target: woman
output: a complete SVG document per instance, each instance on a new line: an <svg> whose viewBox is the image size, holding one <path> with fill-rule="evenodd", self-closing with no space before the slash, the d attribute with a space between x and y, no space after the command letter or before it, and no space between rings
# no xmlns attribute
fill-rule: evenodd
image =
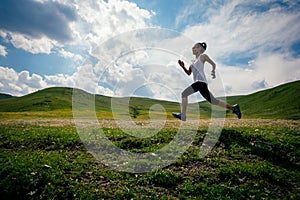
<svg viewBox="0 0 300 200"><path fill-rule="evenodd" d="M212 95L208 89L207 82L204 72L204 67L205 61L212 65L212 69L211 74L213 79L217 78L215 74L216 65L209 57L207 54L203 54L207 47L206 42L196 43L192 49L194 56L195 54L195 59L188 69L185 66L184 62L180 60L178 62L183 69L187 75L193 74L194 83L190 86L185 89L182 93L182 108L181 113L177 114L176 113L172 113L174 117L181 119L182 121L186 121L186 112L188 101L188 96L194 93L199 91L204 98L209 102L214 105L216 105L232 110L238 117L240 119L242 115L239 108L238 104L233 105L233 106L225 102L221 101L217 99Z"/></svg>

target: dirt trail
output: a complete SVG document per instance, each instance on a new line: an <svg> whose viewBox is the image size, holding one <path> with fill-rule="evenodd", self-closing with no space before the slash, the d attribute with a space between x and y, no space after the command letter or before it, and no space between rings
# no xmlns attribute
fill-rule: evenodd
<svg viewBox="0 0 300 200"><path fill-rule="evenodd" d="M226 119L221 121L221 126L223 123L223 128L247 127L256 128L262 127L276 129L282 129L287 128L291 130L295 130L300 131L300 120L294 120L260 119ZM11 124L18 124L42 126L54 126L58 127L65 126L72 126L72 127L76 125L74 119L70 118L64 119L66 118L41 118L37 119L1 119L0 125ZM174 119L170 119L165 122L160 121L140 120L135 120L133 121L137 127L144 128L150 127L154 129L156 123L161 126L162 122L164 128L177 128L182 124L179 120ZM195 127L199 126L200 129L204 129L208 127L212 123L210 119L202 119L200 120L193 120L182 123L186 123L191 125L191 126ZM120 128L119 124L113 119L99 119L99 126L103 128ZM83 123L88 123L90 120L82 120Z"/></svg>

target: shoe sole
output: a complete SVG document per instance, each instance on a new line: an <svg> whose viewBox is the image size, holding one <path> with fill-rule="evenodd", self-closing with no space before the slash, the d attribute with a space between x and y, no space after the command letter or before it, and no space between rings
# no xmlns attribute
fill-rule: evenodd
<svg viewBox="0 0 300 200"><path fill-rule="evenodd" d="M238 111L233 113L236 114L239 120L240 118L241 120L242 114L240 110L238 103L235 107L236 109Z"/></svg>
<svg viewBox="0 0 300 200"><path fill-rule="evenodd" d="M179 115L175 113L172 113L173 117L174 117L180 120L185 121L187 120L185 119L181 119L181 117L179 117Z"/></svg>

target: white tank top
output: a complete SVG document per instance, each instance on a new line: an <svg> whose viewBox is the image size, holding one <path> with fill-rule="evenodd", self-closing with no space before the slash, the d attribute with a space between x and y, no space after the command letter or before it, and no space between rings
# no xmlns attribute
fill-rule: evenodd
<svg viewBox="0 0 300 200"><path fill-rule="evenodd" d="M207 82L204 71L204 64L201 62L200 57L203 55L201 55L195 60L194 61L191 66L192 69L194 82L200 81L201 82L207 83Z"/></svg>

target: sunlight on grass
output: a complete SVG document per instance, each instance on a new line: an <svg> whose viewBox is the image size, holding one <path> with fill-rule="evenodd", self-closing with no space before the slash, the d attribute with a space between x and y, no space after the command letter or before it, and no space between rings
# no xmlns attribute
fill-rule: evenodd
<svg viewBox="0 0 300 200"><path fill-rule="evenodd" d="M159 170L144 174L135 174L115 171L95 160L82 143L73 124L61 124L51 125L51 118L46 121L35 124L10 120L0 124L0 145L1 149L0 158L2 165L0 171L0 194L3 199L17 199L21 197L28 199L102 199L113 198L126 199L130 198L161 199L219 198L226 199L276 199L280 198L299 199L300 177L299 169L300 165L300 130L299 121L245 120L238 121L234 120L227 121L217 144L205 158L199 158L199 147L205 135L208 122L202 121L193 143L183 155L171 165ZM176 133L176 121L171 121L161 132L149 138L141 139L135 138L108 124L104 131L107 137L118 147L135 152L152 152L169 143Z"/></svg>

